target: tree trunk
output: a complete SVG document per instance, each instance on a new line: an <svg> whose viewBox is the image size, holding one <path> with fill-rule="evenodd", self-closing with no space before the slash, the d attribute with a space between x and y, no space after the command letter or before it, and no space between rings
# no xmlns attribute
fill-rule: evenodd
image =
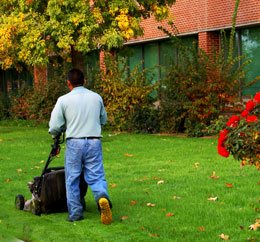
<svg viewBox="0 0 260 242"><path fill-rule="evenodd" d="M84 72L84 61L83 54L75 50L73 46L71 48L71 52L72 64L73 68L77 68Z"/></svg>
<svg viewBox="0 0 260 242"><path fill-rule="evenodd" d="M47 71L47 66L36 66L35 64L34 69L34 87L37 88L43 87L43 86L47 84L47 76L48 78Z"/></svg>

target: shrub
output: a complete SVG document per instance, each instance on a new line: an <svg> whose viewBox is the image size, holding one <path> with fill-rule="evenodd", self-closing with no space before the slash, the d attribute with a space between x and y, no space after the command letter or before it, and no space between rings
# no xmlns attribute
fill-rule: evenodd
<svg viewBox="0 0 260 242"><path fill-rule="evenodd" d="M128 74L128 76L125 75L127 66L120 67L118 60L114 56L110 55L106 55L105 61L106 67L106 71L103 71L97 76L95 84L95 90L100 93L103 99L106 109L108 113L108 124L112 129L121 130L125 130L131 127L131 118L135 116L133 114L138 107L145 108L150 106L149 95L154 88L147 79L144 71L138 71L138 67Z"/></svg>
<svg viewBox="0 0 260 242"><path fill-rule="evenodd" d="M234 106L234 104L239 98L238 94L242 84L241 81L245 74L243 67L249 62L245 61L243 65L237 68L237 64L243 57L226 58L224 48L214 54L208 55L203 50L199 50L199 54L196 46L190 47L183 46L177 38L175 41L179 51L178 60L170 66L166 78L161 81L161 114L163 122L162 126L164 130L177 131L185 131L191 135L199 136L203 135L203 130L225 110L227 106Z"/></svg>
<svg viewBox="0 0 260 242"><path fill-rule="evenodd" d="M12 118L17 119L31 120L44 121L48 121L50 117L51 112L59 96L60 96L68 92L67 86L65 82L67 73L70 68L71 68L71 64L63 61L58 57L52 57L49 64L48 69L48 82L39 84L37 86L31 87L26 86L15 94L11 95L11 104L10 113Z"/></svg>
<svg viewBox="0 0 260 242"><path fill-rule="evenodd" d="M239 115L234 115L230 117L225 126L220 132L218 142L218 153L223 156L227 157L231 154L237 160L242 161L241 165L249 164L253 164L260 170L260 110L260 92L255 95L254 100L249 100L246 104L245 110Z"/></svg>
<svg viewBox="0 0 260 242"><path fill-rule="evenodd" d="M10 101L7 95L1 94L0 92L0 120L8 118L9 114L9 109Z"/></svg>
<svg viewBox="0 0 260 242"><path fill-rule="evenodd" d="M158 133L160 130L159 111L153 107L149 107L145 106L146 107L139 107L139 106L134 109L131 117L129 122L128 123L128 129L132 131L136 131L144 133Z"/></svg>
<svg viewBox="0 0 260 242"><path fill-rule="evenodd" d="M49 81L43 86L39 86L35 88L29 88L22 90L16 95L12 97L11 102L11 107L10 112L12 117L16 119L27 119L25 120L33 119L41 121L48 120L50 116L52 110L56 102L58 97L62 95L66 92L66 86L64 80L65 79L59 80L58 79L54 81Z"/></svg>
<svg viewBox="0 0 260 242"><path fill-rule="evenodd" d="M220 51L212 50L209 56L203 50L195 48L184 48L180 44L179 51L178 62L173 63L166 79L162 83L162 96L166 101L162 100L162 114L166 121L166 127L174 129L182 129L183 123L185 128L188 133L193 133L192 129L199 130L194 133L201 134L199 131L200 127L203 129L219 116L227 107L236 107L235 103L238 96L245 85L243 81L245 74L244 67L251 61L245 60L244 56L234 56L234 46L235 30L237 14L240 1L236 0L235 6L232 18L232 27L228 42L224 31L222 33L222 44ZM162 31L169 35L178 45L178 39L174 36L178 31L173 23L171 25L173 34L164 28L160 27ZM260 79L258 76L246 86L251 85ZM175 91L180 95L170 94ZM178 128L178 123L182 125ZM171 99L171 95L174 97ZM176 110L171 109L176 108Z"/></svg>
<svg viewBox="0 0 260 242"><path fill-rule="evenodd" d="M215 135L219 134L220 130L222 130L222 129L225 124L227 120L227 115L221 115L216 119L211 121L210 125L206 127L206 135Z"/></svg>

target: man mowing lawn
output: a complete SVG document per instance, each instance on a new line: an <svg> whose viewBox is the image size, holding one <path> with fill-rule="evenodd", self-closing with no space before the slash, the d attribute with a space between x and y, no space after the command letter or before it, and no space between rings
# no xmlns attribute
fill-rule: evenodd
<svg viewBox="0 0 260 242"><path fill-rule="evenodd" d="M58 98L57 102L51 114L51 118L49 124L49 131L51 135L55 137L65 129L66 131L66 143L65 168L67 204L69 213L68 220L71 222L84 219L83 214L83 208L80 197L80 190L79 185L80 179L80 175L83 170L85 180L90 187L94 195L94 198L97 203L101 216L101 222L104 224L110 224L112 220L111 204L108 193L107 184L105 177L103 165L101 138L101 125L105 124L107 117L102 98L98 94L83 87L84 81L84 75L79 69L73 69L68 72L68 77L67 84L70 91L69 93Z"/></svg>

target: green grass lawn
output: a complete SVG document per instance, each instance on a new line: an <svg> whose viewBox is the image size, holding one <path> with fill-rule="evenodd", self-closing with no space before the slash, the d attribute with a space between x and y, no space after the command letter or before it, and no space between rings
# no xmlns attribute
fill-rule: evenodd
<svg viewBox="0 0 260 242"><path fill-rule="evenodd" d="M17 194L22 194L29 199L31 195L27 187L27 182L40 174L44 165L42 161L47 159L52 141L46 128L9 125L8 123L0 123L0 241L16 241L15 238L25 241L41 242L56 241L70 242L85 241L107 241L111 242L138 241L171 241L204 242L221 241L220 234L224 234L229 236L230 241L260 241L260 231L252 231L248 229L260 215L260 173L253 167L245 167L241 169L239 163L231 158L226 159L219 156L216 150L217 138L191 138L168 136L131 134L121 134L105 133L103 140L104 163L110 194L113 204L113 223L108 226L101 224L93 197L89 190L86 198L87 210L83 221L72 223L66 221L67 213L36 216L28 212L16 210L14 206L14 199ZM62 145L61 156L53 161L52 166L63 165L65 145ZM208 201L210 197L218 197L217 201ZM209 178L215 172L215 179Z"/></svg>

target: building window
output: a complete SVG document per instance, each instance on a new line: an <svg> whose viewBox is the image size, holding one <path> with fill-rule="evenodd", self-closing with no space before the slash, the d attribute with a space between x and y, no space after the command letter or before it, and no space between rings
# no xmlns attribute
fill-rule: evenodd
<svg viewBox="0 0 260 242"><path fill-rule="evenodd" d="M119 56L127 59L126 63L130 72L137 68L140 70L144 69L148 70L147 74L147 78L153 83L165 77L166 71L169 66L174 62L178 61L178 48L174 45L172 41L168 40L162 40L160 41L143 43L138 45L130 45L125 48L128 50L124 50L124 53L119 53ZM197 43L197 36L190 36L181 38L181 43L187 46L192 46L195 40Z"/></svg>
<svg viewBox="0 0 260 242"><path fill-rule="evenodd" d="M130 73L132 71L136 68L140 69L139 70L143 69L143 49L141 45L137 46L133 46L129 47L129 50L127 54L128 60L128 65Z"/></svg>
<svg viewBox="0 0 260 242"><path fill-rule="evenodd" d="M258 76L260 76L260 27L256 27L258 28L253 28L243 29L239 31L238 32L239 37L240 41L240 49L242 54L246 56L246 58L251 60L252 62L246 66L246 76L245 81L248 82L252 81L252 80ZM260 82L258 82L243 90L243 95L254 95L255 93L260 91Z"/></svg>
<svg viewBox="0 0 260 242"><path fill-rule="evenodd" d="M172 63L177 62L177 48L170 42L172 41L162 41L164 42L159 42L159 50L160 48L159 57L159 62L161 67L160 70L160 78L164 78L167 72L167 68L169 68L170 67Z"/></svg>
<svg viewBox="0 0 260 242"><path fill-rule="evenodd" d="M93 51L86 54L83 57L83 70L85 77L87 80L87 87L89 88L93 88L94 84L94 81L96 73L99 71L100 66L99 51Z"/></svg>

